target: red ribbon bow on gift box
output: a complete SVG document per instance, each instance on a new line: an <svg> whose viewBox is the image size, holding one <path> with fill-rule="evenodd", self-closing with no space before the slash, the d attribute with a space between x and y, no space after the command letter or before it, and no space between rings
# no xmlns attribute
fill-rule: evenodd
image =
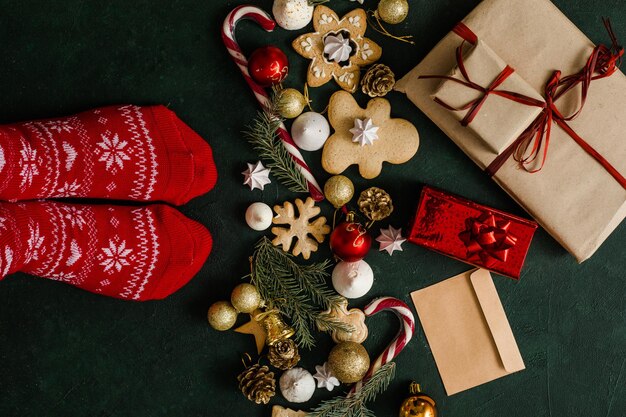
<svg viewBox="0 0 626 417"><path fill-rule="evenodd" d="M462 50L465 41L475 45L479 37L463 23L457 24L453 31L464 40L456 51L457 64L465 80L460 80L444 75L421 75L420 79L444 79L453 81L482 92L481 96L460 108L454 108L437 99L437 103L452 111L469 110L461 123L465 126L473 120L490 94L498 95L525 105L541 107L543 110L533 122L505 151L498 155L485 170L492 177L512 155L528 173L540 172L547 159L552 123L556 123L560 127L586 152L596 160L622 187L626 190L626 178L566 123L576 118L581 112L586 101L591 81L610 76L617 71L625 50L620 46L608 19L602 19L611 40L611 46L599 45L594 48L585 65L578 73L562 77L560 71L555 71L547 82L544 92L546 101L542 102L514 92L495 90L514 71L507 66L489 87L485 88L472 82L464 66ZM581 96L579 108L569 116L562 115L555 104L558 99L578 85L581 85ZM540 156L541 160L537 168L531 168L536 162Z"/></svg>
<svg viewBox="0 0 626 417"><path fill-rule="evenodd" d="M493 214L489 213L483 213L479 218L471 217L465 220L466 229L458 235L465 245L467 249L467 257L470 259L478 257L486 267L491 267L496 261L506 262L508 255L510 249L515 246L517 239L508 230L512 222L505 220L497 220Z"/></svg>

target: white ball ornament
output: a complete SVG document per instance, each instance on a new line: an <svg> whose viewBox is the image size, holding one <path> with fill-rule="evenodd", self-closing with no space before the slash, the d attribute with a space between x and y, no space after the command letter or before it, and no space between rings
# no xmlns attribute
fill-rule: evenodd
<svg viewBox="0 0 626 417"><path fill-rule="evenodd" d="M261 202L257 202L250 205L247 209L245 215L246 222L250 228L256 231L262 231L267 229L271 226L273 217L273 213L271 208L266 204Z"/></svg>
<svg viewBox="0 0 626 417"><path fill-rule="evenodd" d="M280 377L279 384L281 393L288 402L295 403L302 403L311 399L316 388L316 383L311 373L304 369L299 367L295 367L283 373L284 374Z"/></svg>
<svg viewBox="0 0 626 417"><path fill-rule="evenodd" d="M312 19L314 7L309 4L309 0L275 0L273 4L272 11L277 24L281 27L287 30L299 30L306 26Z"/></svg>
<svg viewBox="0 0 626 417"><path fill-rule="evenodd" d="M361 260L356 262L339 262L335 267L332 273L332 281L334 289L342 296L351 299L360 298L369 292L373 285L373 272L370 266L365 261Z"/></svg>
<svg viewBox="0 0 626 417"><path fill-rule="evenodd" d="M323 147L330 134L330 127L328 122L324 116L315 112L306 112L297 117L293 123L291 130L291 133L295 143L301 149L307 151L317 151Z"/></svg>

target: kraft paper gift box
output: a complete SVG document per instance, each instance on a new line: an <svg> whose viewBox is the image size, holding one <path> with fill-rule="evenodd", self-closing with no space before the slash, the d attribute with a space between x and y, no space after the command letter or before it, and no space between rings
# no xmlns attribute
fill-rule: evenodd
<svg viewBox="0 0 626 417"><path fill-rule="evenodd" d="M547 159L542 169L535 173L526 172L512 157L507 159L492 178L580 262L589 258L620 223L626 215L626 191L609 171L588 153L567 132L552 123ZM593 43L548 0L485 0L464 19L463 23L468 27L526 82L537 92L543 93L547 82L556 68L565 75L578 73L584 66L594 47ZM485 169L499 156L478 134L459 123L458 115L436 103L432 98L441 85L441 79L419 79L422 75L447 74L457 65L455 51L462 39L455 33L451 32L411 71L397 83L396 89L402 92L445 132L481 169ZM592 81L583 110L576 118L567 124L622 175L626 174L626 77L618 71L608 77ZM578 87L557 101L557 107L565 114L572 112L580 102L580 91Z"/></svg>
<svg viewBox="0 0 626 417"><path fill-rule="evenodd" d="M526 368L497 292L489 272L483 269L476 269L448 279L424 289L413 292L411 296L443 382L448 396L457 393Z"/></svg>
<svg viewBox="0 0 626 417"><path fill-rule="evenodd" d="M467 128L473 131L494 153L500 153L514 141L532 122L539 114L541 110L538 106L524 106L512 100L496 95L492 95L485 99L483 104ZM465 44L463 48L463 62L465 71L471 75L470 81L481 86L489 86L508 65L483 42L479 40L475 46ZM433 95L433 99L457 109L462 108L482 96L481 92L474 89L465 87L452 80L444 80ZM496 89L503 91L512 91L542 101L542 96L537 92L517 73L513 71ZM456 66L447 76L459 81L465 81L460 68ZM453 115L462 123L469 110L454 111Z"/></svg>

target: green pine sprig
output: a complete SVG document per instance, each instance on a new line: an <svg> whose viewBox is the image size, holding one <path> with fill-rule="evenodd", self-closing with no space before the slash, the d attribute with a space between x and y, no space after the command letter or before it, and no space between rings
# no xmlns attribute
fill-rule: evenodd
<svg viewBox="0 0 626 417"><path fill-rule="evenodd" d="M368 381L366 381L362 388L353 395L344 397L336 397L323 402L316 408L307 414L308 417L375 417L374 413L366 407L366 403L374 401L377 395L380 394L386 390L395 376L395 362L389 362L376 371Z"/></svg>
<svg viewBox="0 0 626 417"><path fill-rule="evenodd" d="M252 260L252 270L251 279L264 300L270 305L277 308L288 317L295 331L295 340L303 347L311 349L316 343L310 329L317 327L325 331L339 330L348 332L354 330L352 326L338 321L320 312L340 305L342 298L326 286L326 279L329 275L327 270L330 265L329 261L307 265L301 265L294 262L291 255L274 246L268 238L264 237L256 245Z"/></svg>
<svg viewBox="0 0 626 417"><path fill-rule="evenodd" d="M256 117L244 132L244 135L274 176L291 191L298 193L303 192L308 192L308 182L287 150L278 136L277 131L282 121L277 110L276 96L274 96L268 108L258 112Z"/></svg>

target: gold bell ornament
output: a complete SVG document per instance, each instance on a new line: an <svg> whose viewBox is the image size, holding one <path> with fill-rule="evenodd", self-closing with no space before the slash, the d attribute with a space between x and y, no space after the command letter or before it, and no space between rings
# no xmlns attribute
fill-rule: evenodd
<svg viewBox="0 0 626 417"><path fill-rule="evenodd" d="M399 417L436 417L438 415L435 402L431 397L421 392L420 384L413 382L410 385L409 389L411 396L405 399L400 408Z"/></svg>
<svg viewBox="0 0 626 417"><path fill-rule="evenodd" d="M258 314L253 318L260 323L266 334L266 343L269 347L279 342L290 338L295 334L295 330L283 321L282 317L277 309L272 309Z"/></svg>

